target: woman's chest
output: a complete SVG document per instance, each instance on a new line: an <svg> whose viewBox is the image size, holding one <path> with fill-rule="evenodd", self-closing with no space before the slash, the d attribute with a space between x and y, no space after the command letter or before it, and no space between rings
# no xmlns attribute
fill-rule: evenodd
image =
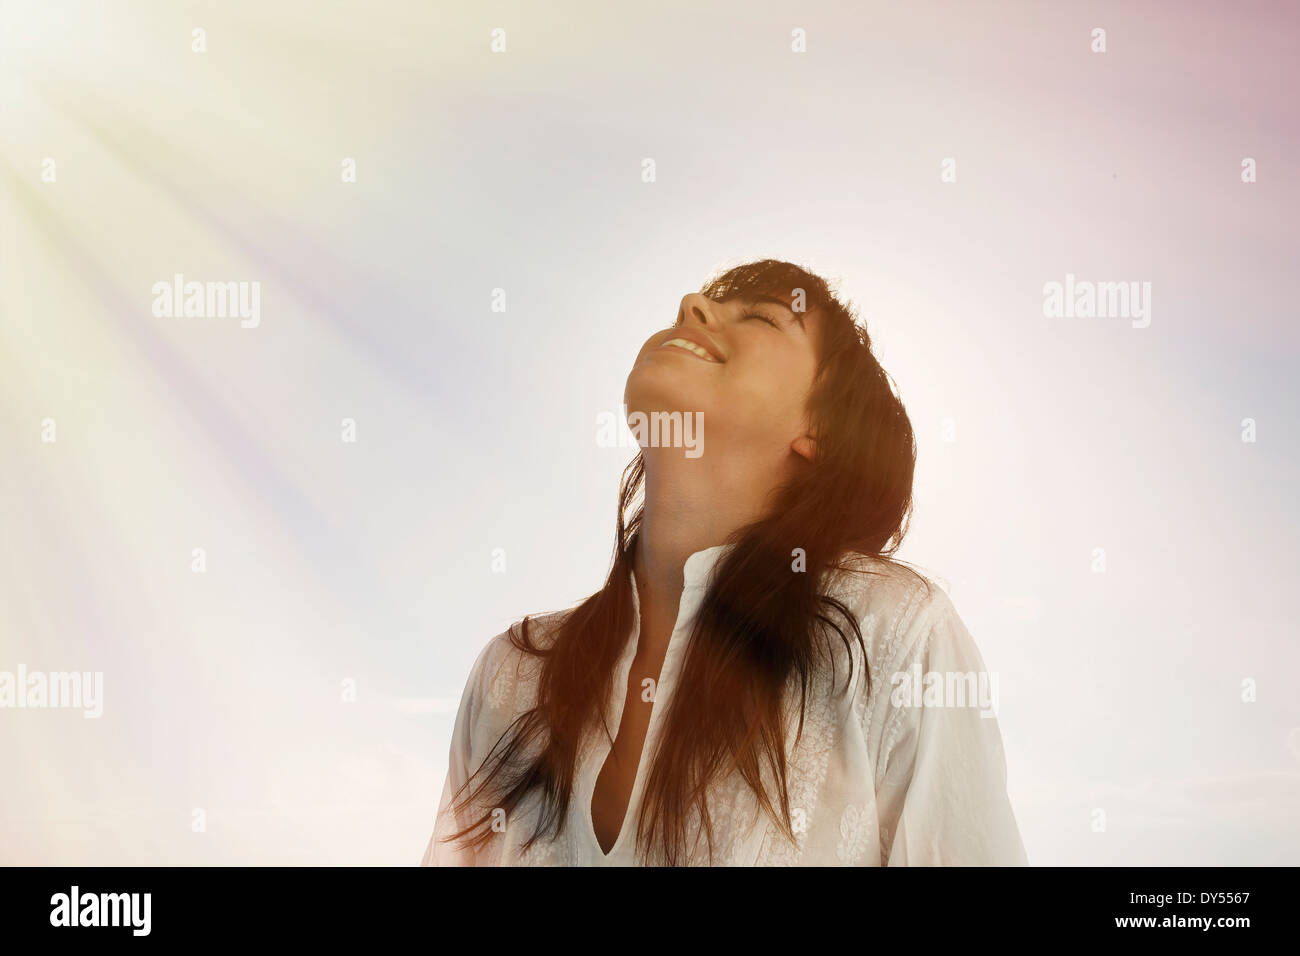
<svg viewBox="0 0 1300 956"><path fill-rule="evenodd" d="M860 724L861 712L853 707L850 699L814 685L804 705L802 728L792 703L786 747L784 801L774 778L765 790L781 822L766 812L750 785L738 774L724 775L708 787L708 823L697 813L690 814L685 828L687 850L678 860L688 865L878 865L880 861L879 828L874 797L873 762ZM634 865L663 862L637 848L635 834L641 794L626 779L626 826L618 826L616 805L604 821L604 841L600 836L602 807L616 791L606 786L603 798L598 789L602 770L617 752L603 733L591 733L579 749L571 798L560 835L524 846L535 824L535 798L528 799L502 835L500 863L507 865ZM630 676L622 688L624 709L643 705ZM650 694L646 707L656 703Z"/></svg>

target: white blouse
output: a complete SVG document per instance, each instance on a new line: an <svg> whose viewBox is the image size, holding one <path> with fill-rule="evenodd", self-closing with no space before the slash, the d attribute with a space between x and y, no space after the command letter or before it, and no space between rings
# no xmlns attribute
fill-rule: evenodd
<svg viewBox="0 0 1300 956"><path fill-rule="evenodd" d="M810 686L803 735L795 745L800 694L788 694L787 782L796 847L779 831L737 774L718 783L709 794L715 865L1027 865L1027 858L1006 790L1006 765L997 720L978 693L958 694L960 688L990 687L980 653L945 592L933 582L928 593L916 576L880 559L856 554L855 566L878 574L834 574L825 592L841 599L857 617L868 653L871 693L865 693L860 652L853 655L851 685L845 693L846 651L837 639L834 682L828 666ZM450 798L474 771L513 718L534 704L540 661L515 649L504 631L489 642L472 667L455 720L446 779L434 828L420 865L640 865L634 846L637 818L664 707L672 695L684 647L713 567L731 544L692 553L684 565L684 590L657 687L643 751L622 829L608 855L601 852L590 812L595 783L612 745L603 728L592 728L579 749L574 789L564 829L556 840L541 839L526 851L520 847L531 833L537 794L530 794L508 819L498 818L491 839L475 853L439 839L479 818L482 810L453 819ZM606 711L611 729L619 727L640 626L635 577L631 577L636 622L621 656ZM535 618L542 640L569 610ZM709 863L702 837L690 864Z"/></svg>

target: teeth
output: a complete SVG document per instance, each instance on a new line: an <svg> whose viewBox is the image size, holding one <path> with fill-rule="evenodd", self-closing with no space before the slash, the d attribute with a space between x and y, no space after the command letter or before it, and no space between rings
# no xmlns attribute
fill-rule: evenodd
<svg viewBox="0 0 1300 956"><path fill-rule="evenodd" d="M692 342L679 338L673 338L664 343L666 345L674 345L688 350L700 357L713 362L719 361L704 348Z"/></svg>

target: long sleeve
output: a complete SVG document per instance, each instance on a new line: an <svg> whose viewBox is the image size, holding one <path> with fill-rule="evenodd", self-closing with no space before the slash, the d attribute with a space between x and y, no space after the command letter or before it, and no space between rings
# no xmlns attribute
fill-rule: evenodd
<svg viewBox="0 0 1300 956"><path fill-rule="evenodd" d="M476 723L481 713L484 689L482 679L487 660L493 645L489 643L480 653L472 668L459 704L449 747L448 768L432 834L421 861L421 866L468 866L483 865L481 854L452 842L442 842L443 838L468 826L473 820L468 814L455 814L451 808L452 798L477 768L474 741Z"/></svg>
<svg viewBox="0 0 1300 956"><path fill-rule="evenodd" d="M981 654L946 594L937 588L925 612L919 615L888 676L891 695L877 795L882 851L886 865L1027 865L1028 861L1007 793L1005 756L997 720L987 703L996 701L996 684L985 668Z"/></svg>

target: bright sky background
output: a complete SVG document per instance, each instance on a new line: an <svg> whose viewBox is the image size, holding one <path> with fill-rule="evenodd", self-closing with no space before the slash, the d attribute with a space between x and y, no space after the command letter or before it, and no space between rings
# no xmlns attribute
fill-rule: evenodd
<svg viewBox="0 0 1300 956"><path fill-rule="evenodd" d="M902 555L943 580L999 683L1010 792L1032 864L1243 864L1300 863L1300 705L1295 615L1298 357L1296 11L1274 3L655 3L104 3L7 0L0 20L0 669L103 671L105 713L0 709L0 862L55 864L230 863L416 864L432 829L455 705L478 649L520 615L569 606L602 583L613 547L617 479L631 452L596 446L597 415L616 410L636 350L714 270L761 256L795 260L834 281L865 319L919 433L916 518ZM192 279L260 282L261 322L154 317L151 287L179 272ZM1151 321L1044 317L1043 285L1066 277L1152 283ZM357 442L340 441L341 419L356 419ZM1107 52L1091 52L1093 27L1107 30ZM492 549L505 548L507 573L492 574ZM806 30L807 53L791 52L792 30ZM1245 157L1256 160L1258 182L1240 181ZM357 182L341 182L343 159L356 159ZM506 30L506 53L488 49L496 27ZM943 159L955 159L957 182L940 181ZM192 549L202 547L208 572L191 572Z"/></svg>

